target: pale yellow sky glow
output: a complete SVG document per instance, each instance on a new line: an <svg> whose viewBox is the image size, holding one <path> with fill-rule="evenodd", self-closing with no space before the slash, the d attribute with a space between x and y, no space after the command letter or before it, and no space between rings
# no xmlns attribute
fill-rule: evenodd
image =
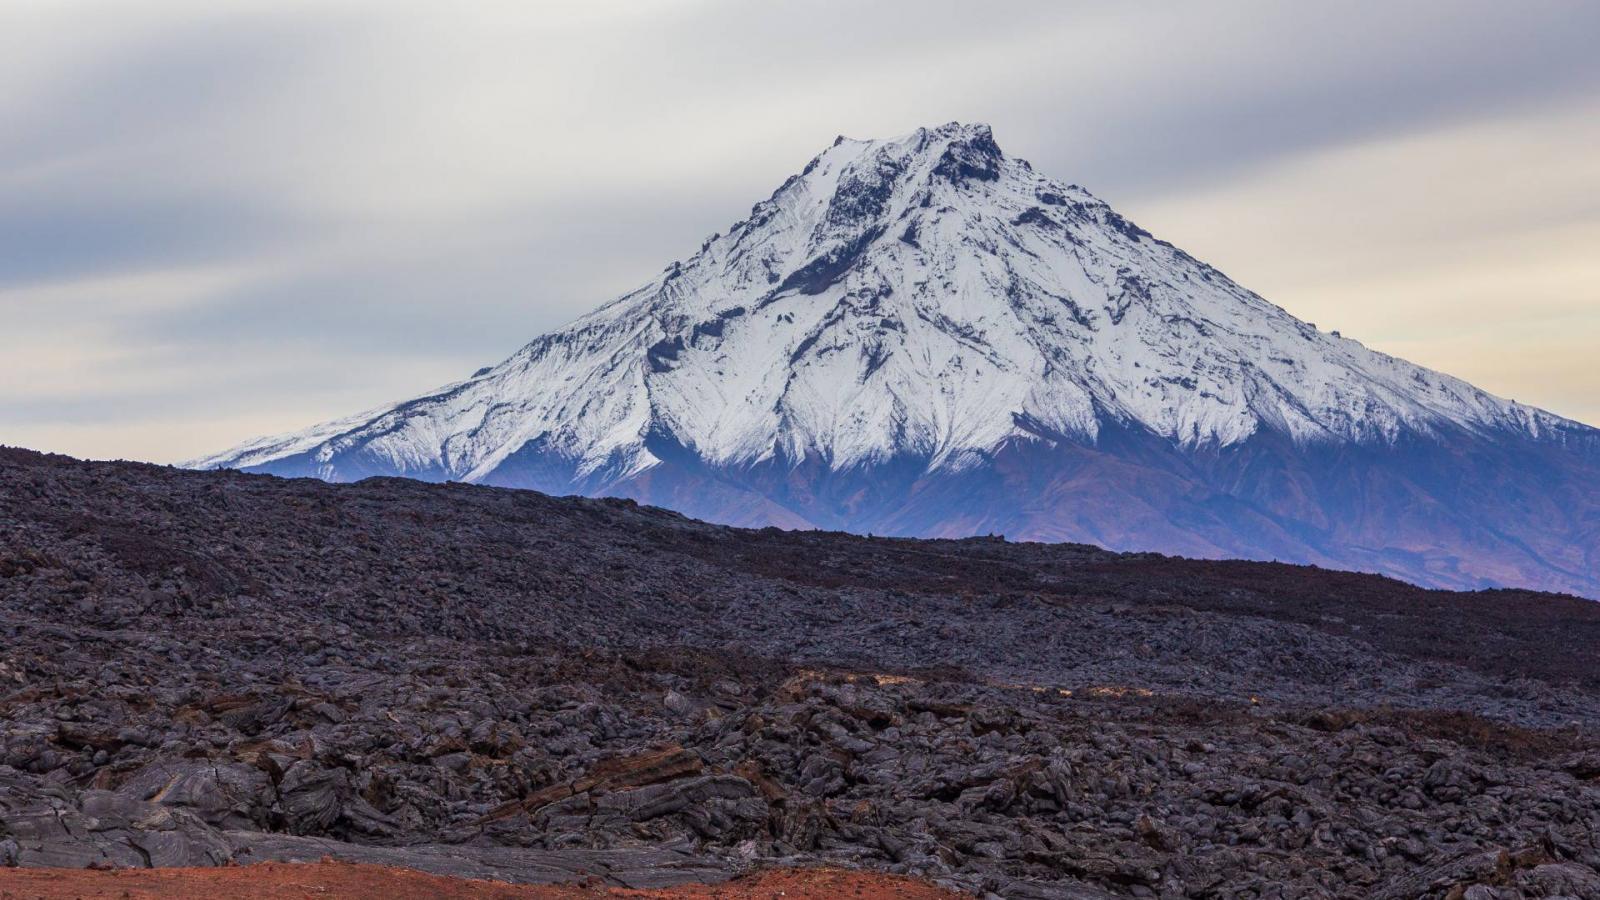
<svg viewBox="0 0 1600 900"><path fill-rule="evenodd" d="M1599 5L1577 2L1355 2L1328 9L1258 0L1189 4L998 2L983 17L950 0L477 4L370 2L206 4L153 0L0 4L0 349L0 442L93 457L178 461L419 393L500 360L531 338L630 289L738 218L839 134L877 138L951 120L989 121L1002 148L1048 174L1084 185L1139 223L1308 321L1555 413L1600 425L1600 116Z"/></svg>
<svg viewBox="0 0 1600 900"><path fill-rule="evenodd" d="M1133 213L1153 230L1303 318L1360 340L1372 347L1468 379L1484 389L1594 424L1600 419L1600 103L1586 100L1486 122L1472 122L1308 154L1216 186L1158 200Z"/></svg>

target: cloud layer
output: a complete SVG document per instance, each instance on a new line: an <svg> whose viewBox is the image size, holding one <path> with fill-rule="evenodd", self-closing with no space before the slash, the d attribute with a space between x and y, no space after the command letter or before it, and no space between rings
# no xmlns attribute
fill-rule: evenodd
<svg viewBox="0 0 1600 900"><path fill-rule="evenodd" d="M416 393L498 360L532 337L630 288L742 215L837 134L885 136L952 119L990 121L1003 148L1050 174L1083 184L1145 225L1301 316L1512 397L1600 425L1600 370L1589 357L1600 335L1600 58L1591 50L1600 8L1587 2L1360 2L1326 7L1259 1L1172 5L943 2L695 2L315 3L84 3L67 1L0 6L0 369L0 441L93 456L173 461Z"/></svg>

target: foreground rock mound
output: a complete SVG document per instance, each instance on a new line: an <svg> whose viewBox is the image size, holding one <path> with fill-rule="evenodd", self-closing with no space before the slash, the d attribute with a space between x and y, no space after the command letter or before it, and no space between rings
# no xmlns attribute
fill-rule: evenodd
<svg viewBox="0 0 1600 900"><path fill-rule="evenodd" d="M1526 592L1444 594L1374 577L1287 566L1216 563L992 540L919 541L729 529L626 503L389 479L344 486L0 452L0 865L79 868L193 866L332 858L502 881L643 888L723 881L753 867L821 862L929 878L953 888L1020 897L1187 896L1596 896L1600 864L1599 605Z"/></svg>

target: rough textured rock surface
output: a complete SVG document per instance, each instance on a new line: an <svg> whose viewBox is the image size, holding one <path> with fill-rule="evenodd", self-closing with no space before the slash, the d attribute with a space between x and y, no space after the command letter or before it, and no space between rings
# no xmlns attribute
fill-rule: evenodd
<svg viewBox="0 0 1600 900"><path fill-rule="evenodd" d="M523 885L434 875L376 865L326 861L309 864L264 863L247 868L83 870L0 869L0 900L215 900L278 900L327 896L344 900L602 900L606 898L654 898L658 900L768 900L779 898L855 898L859 900L954 900L962 895L919 880L854 870L814 868L764 870L730 882L641 890L586 884L577 886Z"/></svg>
<svg viewBox="0 0 1600 900"><path fill-rule="evenodd" d="M992 540L922 541L722 528L626 502L551 498L531 492L386 479L351 485L78 461L0 449L0 865L128 868L331 857L538 884L583 879L640 887L727 878L758 864L823 862L933 878L952 887L1013 897L1594 897L1600 865L1600 604L1512 590L1459 595L1309 567L1199 561Z"/></svg>

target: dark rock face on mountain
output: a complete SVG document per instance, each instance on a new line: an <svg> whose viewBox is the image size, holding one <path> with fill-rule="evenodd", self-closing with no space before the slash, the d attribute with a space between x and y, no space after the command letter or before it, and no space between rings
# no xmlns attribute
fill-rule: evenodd
<svg viewBox="0 0 1600 900"><path fill-rule="evenodd" d="M194 464L340 481L390 474L635 499L717 522L930 537L990 534L1219 558L1273 559L1384 573L1434 587L1518 586L1600 596L1600 432L1318 330L1134 224L1080 187L1055 181L1001 152L987 126L951 124L886 141L838 140L740 221L643 287L528 345L504 362L425 396L296 434L259 440Z"/></svg>
<svg viewBox="0 0 1600 900"><path fill-rule="evenodd" d="M351 485L69 460L0 449L0 865L161 866L333 857L535 883L585 879L640 886L727 877L757 864L823 862L914 874L1007 897L1588 897L1600 895L1600 604L1514 590L1461 595L1317 568L1117 554L1086 546L876 538L716 527L622 500L554 499L537 493L384 478Z"/></svg>

